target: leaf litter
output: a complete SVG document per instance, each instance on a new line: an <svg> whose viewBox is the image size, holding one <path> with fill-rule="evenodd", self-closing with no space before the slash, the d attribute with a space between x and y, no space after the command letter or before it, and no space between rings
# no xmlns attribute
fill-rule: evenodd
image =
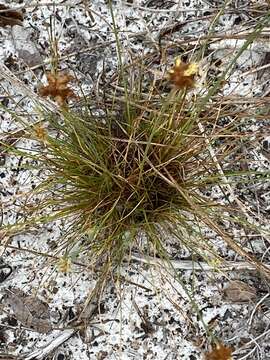
<svg viewBox="0 0 270 360"><path fill-rule="evenodd" d="M49 306L45 302L41 301L38 297L30 295L25 294L21 289L12 288L4 290L4 296L2 299L2 303L9 306L12 312L13 317L17 320L24 326L33 330L40 333L47 333L52 331L52 326L50 320Z"/></svg>

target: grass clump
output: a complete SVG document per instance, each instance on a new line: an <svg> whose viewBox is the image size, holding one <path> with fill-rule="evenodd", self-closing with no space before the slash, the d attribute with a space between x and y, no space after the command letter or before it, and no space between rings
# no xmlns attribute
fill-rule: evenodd
<svg viewBox="0 0 270 360"><path fill-rule="evenodd" d="M127 66L123 65L121 45L114 25L119 65L119 81L115 87L108 85L89 106L87 98L82 101L82 110L69 110L65 102L71 97L78 99L67 85L72 77L66 74L48 77L49 84L41 89L40 95L53 97L61 108L58 113L42 113L46 126L25 126L26 133L40 143L40 151L33 155L28 152L16 151L21 155L37 160L46 179L29 195L30 215L22 226L63 218L67 219L67 227L61 248L65 250L65 257L79 245L79 253L85 253L96 262L119 265L130 251L142 249L166 259L170 258L167 245L172 241L178 242L179 249L185 248L199 259L203 258L212 264L218 264L218 256L213 239L220 237L236 252L247 259L259 269L269 273L268 269L262 265L244 249L234 235L233 229L256 230L258 224L251 219L250 213L234 194L232 183L247 183L252 175L248 170L241 171L240 148L249 136L240 129L248 118L256 118L256 114L242 108L240 113L237 104L223 102L217 94L228 80L237 60L260 33L270 15L267 15L256 27L219 77L208 84L200 92L195 90L198 67L196 63L185 63L178 59L167 77L175 87L168 91L149 79L149 67L138 61ZM219 201L212 201L211 196L212 188L220 193ZM31 194L38 195L38 205L33 206ZM210 228L212 236L207 237ZM223 121L225 116L231 120Z"/></svg>
<svg viewBox="0 0 270 360"><path fill-rule="evenodd" d="M35 136L42 145L42 150L38 155L38 160L44 172L48 175L45 181L36 188L34 193L43 196L34 214L33 219L43 222L58 218L68 218L67 239L64 246L67 253L80 244L80 249L97 262L113 265L119 264L130 251L148 248L147 252L165 259L169 257L167 250L168 238L180 243L180 247L187 249L199 258L211 259L217 256L214 246L204 234L204 228L210 228L227 242L232 248L252 261L251 257L221 228L222 216L232 216L236 213L232 207L212 201L206 194L214 186L221 187L224 183L223 165L227 175L233 176L229 171L233 152L239 148L239 132L235 122L224 126L212 122L216 115L211 107L204 105L204 110L198 114L198 101L190 96L185 89L173 89L166 96L163 92L158 93L153 84L147 95L141 92L141 83L134 83L124 91L126 96L106 94L98 110L72 111L62 110L62 117L52 114L45 115L49 131L37 131ZM44 215L43 210L49 208L51 213ZM216 152L213 157L213 146Z"/></svg>
<svg viewBox="0 0 270 360"><path fill-rule="evenodd" d="M150 102L138 108L129 105L128 109L118 111L114 114L109 113L102 119L89 114L85 116L69 113L65 114L61 126L54 118L54 128L58 129L59 138L46 136L46 149L42 157L46 168L50 173L46 186L50 184L50 191L54 192L50 200L45 201L44 206L53 206L59 216L72 216L75 225L88 235L90 248L99 255L108 257L112 260L121 260L127 249L132 246L134 235L141 231L152 234L148 239L155 242L155 247L162 248L162 242L157 234L157 223L163 227L168 222L178 220L184 224L190 220L186 212L192 212L191 201L199 207L206 207L207 201L196 191L207 183L211 182L211 164L202 156L206 151L205 140L200 134L194 120L179 117L181 105L176 102L173 107L170 102L164 102L160 110L150 109Z"/></svg>

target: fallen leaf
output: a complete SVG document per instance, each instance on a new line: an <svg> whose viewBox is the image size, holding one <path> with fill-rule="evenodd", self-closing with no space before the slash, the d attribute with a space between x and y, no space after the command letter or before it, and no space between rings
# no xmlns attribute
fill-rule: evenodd
<svg viewBox="0 0 270 360"><path fill-rule="evenodd" d="M230 283L224 290L224 294L225 294L227 300L229 300L233 302L240 302L240 303L252 301L256 299L256 289L239 280L235 280Z"/></svg>
<svg viewBox="0 0 270 360"><path fill-rule="evenodd" d="M40 333L48 333L53 329L49 320L49 314L48 305L36 297L31 296L26 294L21 290L13 288L11 289L5 290L5 296L4 298L5 304L9 305L13 313L13 316L25 326L30 328Z"/></svg>
<svg viewBox="0 0 270 360"><path fill-rule="evenodd" d="M12 43L16 52L17 58L21 60L29 67L43 64L43 59L40 53L37 42L33 37L33 34L30 28L20 27L15 25L12 29Z"/></svg>
<svg viewBox="0 0 270 360"><path fill-rule="evenodd" d="M8 26L8 25L12 26L16 25L23 26L23 16L22 12L15 10L13 10L2 4L0 4L0 26L3 27Z"/></svg>

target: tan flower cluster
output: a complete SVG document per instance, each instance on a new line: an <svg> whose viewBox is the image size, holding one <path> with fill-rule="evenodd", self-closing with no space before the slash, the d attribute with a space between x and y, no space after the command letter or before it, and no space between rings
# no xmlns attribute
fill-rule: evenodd
<svg viewBox="0 0 270 360"><path fill-rule="evenodd" d="M49 85L40 87L39 92L40 95L44 97L50 96L51 97L56 101L58 105L62 107L66 105L69 98L76 98L76 96L73 91L73 90L69 88L68 83L74 79L71 75L64 73L56 74L54 75L50 73L47 73L47 76L48 84Z"/></svg>
<svg viewBox="0 0 270 360"><path fill-rule="evenodd" d="M180 89L190 88L194 86L195 82L194 78L196 74L198 71L198 65L195 63L186 63L182 62L180 58L176 58L175 64L171 70L169 70L169 79L174 86Z"/></svg>
<svg viewBox="0 0 270 360"><path fill-rule="evenodd" d="M205 354L205 360L232 360L231 354L232 356L233 349L222 344L218 344L213 348L211 352Z"/></svg>

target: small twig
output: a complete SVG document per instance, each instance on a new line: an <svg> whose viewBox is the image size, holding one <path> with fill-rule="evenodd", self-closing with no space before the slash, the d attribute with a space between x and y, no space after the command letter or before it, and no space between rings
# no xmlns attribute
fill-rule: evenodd
<svg viewBox="0 0 270 360"><path fill-rule="evenodd" d="M240 352L240 351L248 346L253 343L257 343L257 340L265 336L270 333L270 329L269 329L266 331L262 334L261 334L255 338L251 340L250 341L239 348L233 353L233 355ZM245 360L243 359L247 358L247 355L244 356L238 359L241 360ZM254 350L255 352L254 348L253 351L251 351L248 355L253 352Z"/></svg>
<svg viewBox="0 0 270 360"><path fill-rule="evenodd" d="M47 357L49 354L65 342L79 330L80 329L68 329L58 333L57 337L50 341L43 347L34 351L27 355L25 355L24 360L40 360Z"/></svg>
<svg viewBox="0 0 270 360"><path fill-rule="evenodd" d="M197 262L190 260L169 260L172 267L176 270L191 270L210 271L214 271L215 269L213 265L208 264L204 262ZM238 271L243 270L247 271L248 270L256 270L257 268L256 266L246 262L226 261L225 263L218 266L218 271L230 271L234 270ZM131 256L131 259L147 264L160 266L164 268L165 261L154 257L140 255L136 254ZM264 263L264 266L268 267L270 271L270 265Z"/></svg>
<svg viewBox="0 0 270 360"><path fill-rule="evenodd" d="M252 312L249 321L248 319L248 324L249 328L251 327L253 318L255 313L256 312L258 308L269 295L270 297L270 294L266 294L262 299L259 299L261 300L257 303Z"/></svg>
<svg viewBox="0 0 270 360"><path fill-rule="evenodd" d="M245 72L240 75L239 74L239 78L243 78L246 77L246 76L257 72L268 68L270 67L270 64L265 64L265 65L258 67L254 69L249 70Z"/></svg>
<svg viewBox="0 0 270 360"><path fill-rule="evenodd" d="M230 194L233 200L241 210L245 216L250 225L255 223L257 227L258 225L256 219L251 217L248 213L244 205L238 198L235 194L226 176L225 175L221 166L219 163L213 148L209 140L205 134L205 129L201 122L199 120L198 123L199 129L201 133L201 134L205 136L205 141L208 147L209 152L211 157L212 158L221 177L224 185L219 185L222 187L226 189ZM262 237L266 238L267 239L266 235L260 232Z"/></svg>
<svg viewBox="0 0 270 360"><path fill-rule="evenodd" d="M0 353L0 360L18 360L22 359L21 357L16 355L5 353Z"/></svg>

